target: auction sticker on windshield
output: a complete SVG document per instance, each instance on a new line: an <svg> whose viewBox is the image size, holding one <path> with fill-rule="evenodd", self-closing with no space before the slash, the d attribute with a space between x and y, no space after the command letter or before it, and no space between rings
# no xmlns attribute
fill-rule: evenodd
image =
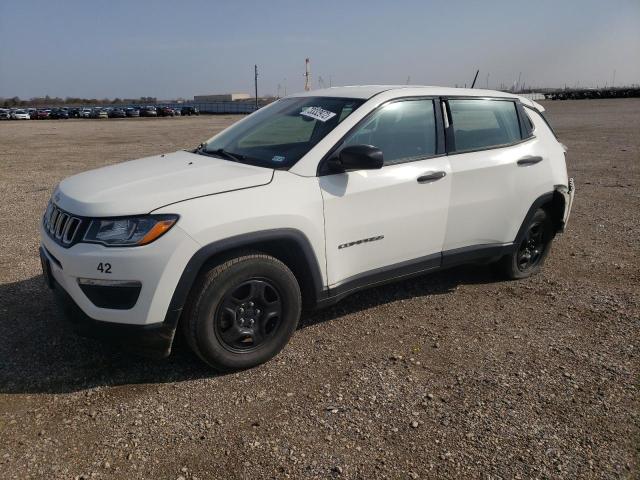
<svg viewBox="0 0 640 480"><path fill-rule="evenodd" d="M315 106L313 107L308 107L302 110L300 114L304 116L308 117L324 122L334 117L336 113L324 109L320 107Z"/></svg>

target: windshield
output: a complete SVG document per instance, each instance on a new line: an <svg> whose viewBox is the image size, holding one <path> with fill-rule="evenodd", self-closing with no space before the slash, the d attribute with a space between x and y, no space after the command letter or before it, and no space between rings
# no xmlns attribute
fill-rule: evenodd
<svg viewBox="0 0 640 480"><path fill-rule="evenodd" d="M280 170L290 168L351 113L365 101L360 99L321 97L294 97L282 99L257 111L245 121L232 126L198 149L197 153L210 154L232 160Z"/></svg>

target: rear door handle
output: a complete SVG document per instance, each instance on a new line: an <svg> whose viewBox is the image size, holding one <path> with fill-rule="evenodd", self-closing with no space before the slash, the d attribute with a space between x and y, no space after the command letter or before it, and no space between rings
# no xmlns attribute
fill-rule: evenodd
<svg viewBox="0 0 640 480"><path fill-rule="evenodd" d="M446 176L446 172L442 171L438 171L436 172L427 172L419 177L417 178L417 182L420 183L429 183L443 178Z"/></svg>
<svg viewBox="0 0 640 480"><path fill-rule="evenodd" d="M544 159L540 156L525 156L518 160L517 163L518 166L527 166L536 164L542 161Z"/></svg>

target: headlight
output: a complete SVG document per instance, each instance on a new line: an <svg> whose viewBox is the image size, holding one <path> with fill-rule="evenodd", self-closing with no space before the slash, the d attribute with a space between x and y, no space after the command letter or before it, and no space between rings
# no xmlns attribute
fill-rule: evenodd
<svg viewBox="0 0 640 480"><path fill-rule="evenodd" d="M95 219L91 221L83 239L85 242L102 244L106 246L135 246L144 245L153 242L169 230L178 220L178 215L145 215L136 217L125 217L109 219Z"/></svg>

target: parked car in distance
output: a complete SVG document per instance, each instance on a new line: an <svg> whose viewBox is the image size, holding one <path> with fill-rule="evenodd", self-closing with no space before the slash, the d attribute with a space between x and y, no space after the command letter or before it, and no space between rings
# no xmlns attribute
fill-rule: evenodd
<svg viewBox="0 0 640 480"><path fill-rule="evenodd" d="M157 115L162 117L173 116L175 115L173 109L170 107L166 106L162 106L157 109Z"/></svg>
<svg viewBox="0 0 640 480"><path fill-rule="evenodd" d="M127 117L139 117L140 115L140 110L136 108L132 107L128 107L125 111Z"/></svg>
<svg viewBox="0 0 640 480"><path fill-rule="evenodd" d="M198 108L194 106L183 106L181 109L181 113L183 116L188 115L188 116L195 115L199 115L199 113L200 113Z"/></svg>
<svg viewBox="0 0 640 480"><path fill-rule="evenodd" d="M91 118L92 109L85 107L81 109L80 108L79 114L80 118Z"/></svg>
<svg viewBox="0 0 640 480"><path fill-rule="evenodd" d="M115 107L108 112L108 117L111 118L124 118L126 117L126 113L124 109L119 107Z"/></svg>
<svg viewBox="0 0 640 480"><path fill-rule="evenodd" d="M118 339L139 353L168 356L178 326L199 358L220 372L251 368L276 356L296 330L302 307L327 306L365 288L466 263L490 264L508 279L522 279L540 272L554 239L567 225L574 197L574 184L567 174L564 148L543 116L544 107L528 99L500 91L414 86L361 86L317 90L279 99L212 137L191 152L179 151L104 167L67 178L55 188L40 226L42 266L45 280L72 307L67 309L86 333Z"/></svg>
<svg viewBox="0 0 640 480"><path fill-rule="evenodd" d="M17 109L19 110L14 110L11 114L11 119L16 120L28 120L31 118L30 115L27 110L21 109Z"/></svg>
<svg viewBox="0 0 640 480"><path fill-rule="evenodd" d="M49 119L50 117L51 110L47 109L41 109L36 111L36 119L41 120L45 119Z"/></svg>
<svg viewBox="0 0 640 480"><path fill-rule="evenodd" d="M175 116L181 116L181 109L179 108L172 108L174 115Z"/></svg>
<svg viewBox="0 0 640 480"><path fill-rule="evenodd" d="M91 118L97 119L108 118L108 112L106 109L100 108L94 108L91 113L90 119Z"/></svg>
<svg viewBox="0 0 640 480"><path fill-rule="evenodd" d="M7 109L0 109L0 120L7 120L11 119L11 114L9 110Z"/></svg>
<svg viewBox="0 0 640 480"><path fill-rule="evenodd" d="M73 107L75 108L69 108L68 111L69 118L80 118L80 110L81 109Z"/></svg>
<svg viewBox="0 0 640 480"><path fill-rule="evenodd" d="M59 108L55 108L51 110L50 114L50 118L53 119L68 119L69 115L67 111L63 109Z"/></svg>
<svg viewBox="0 0 640 480"><path fill-rule="evenodd" d="M158 116L158 113L156 107L152 106L145 106L141 108L140 112L140 116L145 117L154 117Z"/></svg>

